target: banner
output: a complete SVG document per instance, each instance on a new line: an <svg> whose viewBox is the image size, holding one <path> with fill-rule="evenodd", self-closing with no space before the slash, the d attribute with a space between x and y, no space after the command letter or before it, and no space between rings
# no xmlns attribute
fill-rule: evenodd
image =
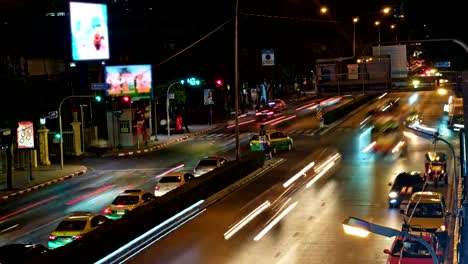
<svg viewBox="0 0 468 264"><path fill-rule="evenodd" d="M274 51L272 50L262 50L262 66L273 66L275 65L274 60Z"/></svg>

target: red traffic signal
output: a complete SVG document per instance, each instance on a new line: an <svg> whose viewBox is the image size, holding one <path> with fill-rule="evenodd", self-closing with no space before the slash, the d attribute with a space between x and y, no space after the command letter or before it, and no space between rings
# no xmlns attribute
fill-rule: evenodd
<svg viewBox="0 0 468 264"><path fill-rule="evenodd" d="M220 79L219 79L215 81L217 87L222 86L223 85L223 81Z"/></svg>
<svg viewBox="0 0 468 264"><path fill-rule="evenodd" d="M123 96L122 99L123 102L127 103L131 102L131 98L128 96Z"/></svg>

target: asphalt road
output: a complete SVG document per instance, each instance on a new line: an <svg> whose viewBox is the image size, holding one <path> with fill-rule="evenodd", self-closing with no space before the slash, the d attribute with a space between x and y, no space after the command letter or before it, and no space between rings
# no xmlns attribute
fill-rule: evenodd
<svg viewBox="0 0 468 264"><path fill-rule="evenodd" d="M90 168L90 172L62 183L14 198L0 204L0 226L9 226L18 225L18 228L8 232L0 233L0 246L12 243L36 243L47 245L48 235L66 216L73 212L82 211L90 211L101 214L117 195L127 189L141 189L152 193L157 182L156 177L169 170L179 166L184 165L181 170L192 172L199 159L208 156L218 155L223 156L230 160L235 159L235 138L232 129L220 129L205 136L182 142L161 150L144 155L120 158L90 158L82 160L82 163ZM252 124L243 127L240 135L241 145L241 153L247 153L249 137L258 125ZM288 114L295 111L296 106L311 103L307 102L304 103L292 103L289 110L281 114Z"/></svg>
<svg viewBox="0 0 468 264"><path fill-rule="evenodd" d="M397 209L389 209L387 196L390 187L388 183L401 171L424 170L424 153L435 148L432 142L422 139L415 139L408 143L409 148L408 155L400 157L382 157L360 151L369 143L369 138L361 137L360 122L366 118L365 113L383 103L379 101L355 114L336 128L323 136L307 134L292 135L295 141L295 149L291 152L278 155L287 160L267 174L238 190L216 204L210 207L202 214L151 245L127 262L132 263L340 263L386 263L386 256L382 250L390 247L393 239L370 234L366 239L352 237L344 234L341 223L348 216L354 216L383 225L400 229L402 222L402 218ZM436 127L443 125L442 108L448 96L440 96L433 92L419 92L416 101L412 93L389 94L383 100L400 98L400 106L395 114L400 114L416 108L422 112L425 124ZM330 172L320 178L310 170L292 185L294 189L282 187L286 182L303 168L312 163L321 161L316 153L326 149L333 153L336 149L341 155L341 162ZM270 205L234 234L227 232L252 212L259 212L263 205ZM309 129L310 123L306 118L292 125L294 129ZM263 231L280 216L285 216L276 225L267 232ZM438 143L436 149L447 151L446 147ZM449 196L444 187L438 189ZM225 234L231 234L230 238L225 240ZM308 189L306 183L312 183Z"/></svg>

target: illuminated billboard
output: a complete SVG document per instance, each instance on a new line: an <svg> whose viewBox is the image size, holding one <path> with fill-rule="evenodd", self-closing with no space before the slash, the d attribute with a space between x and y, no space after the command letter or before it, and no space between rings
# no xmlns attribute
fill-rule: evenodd
<svg viewBox="0 0 468 264"><path fill-rule="evenodd" d="M108 83L107 95L112 96L120 96L125 95L130 96L134 98L141 97L151 97L152 81L152 72L151 65L147 64L142 65L133 65L111 66L105 66L105 78L107 85Z"/></svg>
<svg viewBox="0 0 468 264"><path fill-rule="evenodd" d="M107 9L107 5L105 4L92 3L70 2L70 14L72 57L74 61L91 60L104 60L109 59L109 39Z"/></svg>

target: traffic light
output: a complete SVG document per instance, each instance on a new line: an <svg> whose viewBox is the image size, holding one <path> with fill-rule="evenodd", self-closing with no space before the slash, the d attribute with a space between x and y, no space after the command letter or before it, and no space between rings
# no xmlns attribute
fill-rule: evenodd
<svg viewBox="0 0 468 264"><path fill-rule="evenodd" d="M122 100L124 103L128 103L131 102L131 97L129 96L124 96L123 95Z"/></svg>
<svg viewBox="0 0 468 264"><path fill-rule="evenodd" d="M197 79L192 77L193 78L187 78L186 80L187 84L191 85L192 86L199 86L201 83L201 81Z"/></svg>
<svg viewBox="0 0 468 264"><path fill-rule="evenodd" d="M59 139L61 138L61 134L59 133L55 133L54 138L58 140Z"/></svg>
<svg viewBox="0 0 468 264"><path fill-rule="evenodd" d="M215 81L216 87L219 87L223 85L223 81L220 79L218 79Z"/></svg>
<svg viewBox="0 0 468 264"><path fill-rule="evenodd" d="M102 98L100 95L96 95L95 97L95 101L100 102L101 102Z"/></svg>

